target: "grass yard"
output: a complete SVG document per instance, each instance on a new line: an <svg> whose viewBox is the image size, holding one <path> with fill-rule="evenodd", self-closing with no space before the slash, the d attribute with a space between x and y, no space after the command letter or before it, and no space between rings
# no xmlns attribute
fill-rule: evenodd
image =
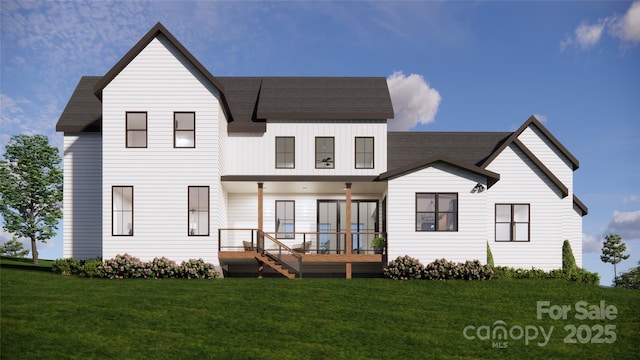
<svg viewBox="0 0 640 360"><path fill-rule="evenodd" d="M120 280L86 279L43 272L3 267L1 271L1 358L8 359L393 359L446 359L513 358L634 359L640 351L640 292L611 288L603 288L556 280L508 280L479 282L395 281L380 279L318 279ZM599 308L600 302L617 307L618 316L612 320L577 320L575 306L579 300ZM554 320L545 314L541 320L536 319L537 301L549 301L551 305L567 305L571 307L566 320ZM552 334L545 346L538 346L544 339L540 334L526 344L518 329L532 333L534 326ZM509 339L498 339L491 333L503 320L508 330ZM612 343L579 343L594 340L606 340ZM575 336L570 334L572 324L577 328ZM566 336L577 343L564 343Z"/></svg>

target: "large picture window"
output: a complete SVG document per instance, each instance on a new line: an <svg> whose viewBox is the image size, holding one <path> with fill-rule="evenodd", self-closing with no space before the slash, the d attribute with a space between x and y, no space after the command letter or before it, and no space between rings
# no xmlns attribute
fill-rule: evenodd
<svg viewBox="0 0 640 360"><path fill-rule="evenodd" d="M495 204L495 241L521 241L525 242L530 240L530 204Z"/></svg>
<svg viewBox="0 0 640 360"><path fill-rule="evenodd" d="M209 187L207 186L188 186L188 236L208 236L209 234Z"/></svg>
<svg viewBox="0 0 640 360"><path fill-rule="evenodd" d="M276 206L276 216L275 230L277 238L295 238L295 201L276 200L275 204Z"/></svg>
<svg viewBox="0 0 640 360"><path fill-rule="evenodd" d="M334 137L315 137L315 168L320 169L333 169L335 166L334 141Z"/></svg>
<svg viewBox="0 0 640 360"><path fill-rule="evenodd" d="M174 112L174 148L195 148L195 112Z"/></svg>
<svg viewBox="0 0 640 360"><path fill-rule="evenodd" d="M458 193L416 193L416 231L458 231Z"/></svg>
<svg viewBox="0 0 640 360"><path fill-rule="evenodd" d="M147 148L147 112L126 112L126 148Z"/></svg>
<svg viewBox="0 0 640 360"><path fill-rule="evenodd" d="M295 137L276 137L276 161L275 168L295 168Z"/></svg>
<svg viewBox="0 0 640 360"><path fill-rule="evenodd" d="M112 186L112 236L133 236L134 227L133 226L133 186Z"/></svg>
<svg viewBox="0 0 640 360"><path fill-rule="evenodd" d="M374 137L355 137L355 169L374 169Z"/></svg>

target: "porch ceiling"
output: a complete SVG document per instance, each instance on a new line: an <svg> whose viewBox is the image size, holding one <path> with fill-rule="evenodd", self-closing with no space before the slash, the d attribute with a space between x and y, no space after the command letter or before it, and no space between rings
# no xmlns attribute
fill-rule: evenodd
<svg viewBox="0 0 640 360"><path fill-rule="evenodd" d="M224 189L229 193L257 193L258 188L257 183L262 182L264 193L272 193L331 194L344 193L346 181L342 182L333 181L223 181L222 184ZM377 182L369 181L367 182L352 182L352 193L371 194L381 194L385 191L387 182Z"/></svg>

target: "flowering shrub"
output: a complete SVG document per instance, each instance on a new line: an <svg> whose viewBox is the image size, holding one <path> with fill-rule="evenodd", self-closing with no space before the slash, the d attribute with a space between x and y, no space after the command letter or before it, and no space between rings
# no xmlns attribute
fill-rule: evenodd
<svg viewBox="0 0 640 360"><path fill-rule="evenodd" d="M172 278L177 277L180 273L179 268L175 262L166 258L165 256L160 258L155 258L150 262L146 263L146 267L149 268L152 274L153 278L159 279L164 278Z"/></svg>
<svg viewBox="0 0 640 360"><path fill-rule="evenodd" d="M146 278L151 277L151 271L145 271L145 264L137 258L127 254L122 255L118 254L115 258L111 259L105 260L101 268L105 278L113 279L132 278Z"/></svg>
<svg viewBox="0 0 640 360"><path fill-rule="evenodd" d="M424 271L424 267L418 260L407 255L402 257L398 257L390 262L384 269L383 273L385 277L395 280L401 280L418 279L422 277Z"/></svg>
<svg viewBox="0 0 640 360"><path fill-rule="evenodd" d="M437 259L433 262L425 266L420 263L417 259L407 256L403 256L391 261L388 266L384 269L384 276L391 279L398 280L420 279L435 280L461 279L464 280L488 280L492 277L493 273L492 267L488 265L482 265L479 260L467 261L464 263L458 263L442 259Z"/></svg>
<svg viewBox="0 0 640 360"><path fill-rule="evenodd" d="M219 274L211 263L206 263L201 259L193 259L183 262L178 266L175 262L164 257L156 258L149 262L143 262L138 259L127 254L122 255L117 255L115 258L105 261L99 268L105 278L113 279L134 278L152 278L156 279L167 278L207 279L217 278Z"/></svg>
<svg viewBox="0 0 640 360"><path fill-rule="evenodd" d="M464 263L458 263L446 260L447 259L437 259L433 262L425 266L425 272L423 278L431 280L444 280L451 279L474 280L486 280L490 279L493 273L492 267L488 265L483 265L477 260L468 260Z"/></svg>
<svg viewBox="0 0 640 360"><path fill-rule="evenodd" d="M218 277L218 273L213 265L209 263L205 263L203 259L189 259L191 260L182 263L179 270L182 277L189 279L195 278L196 279L212 279Z"/></svg>

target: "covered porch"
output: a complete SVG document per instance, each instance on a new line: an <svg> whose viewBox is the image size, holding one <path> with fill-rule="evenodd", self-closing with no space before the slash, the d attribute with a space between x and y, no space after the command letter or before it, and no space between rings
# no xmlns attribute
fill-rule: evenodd
<svg viewBox="0 0 640 360"><path fill-rule="evenodd" d="M288 177L284 178L264 177L259 181L252 177L223 177L223 186L227 193L229 213L227 222L229 226L218 230L218 251L220 263L227 276L268 276L274 272L289 277L328 277L379 276L386 261L386 249L375 245L375 238L386 238L386 201L385 197L386 183L377 181L371 177Z"/></svg>

